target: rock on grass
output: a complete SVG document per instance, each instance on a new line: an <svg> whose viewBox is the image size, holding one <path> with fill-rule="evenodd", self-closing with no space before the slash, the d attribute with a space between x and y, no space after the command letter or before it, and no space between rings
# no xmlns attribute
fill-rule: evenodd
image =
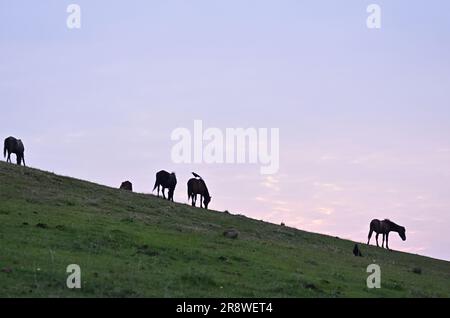
<svg viewBox="0 0 450 318"><path fill-rule="evenodd" d="M239 232L235 229L230 229L225 231L224 230L223 235L224 237L232 239L237 239L239 235Z"/></svg>

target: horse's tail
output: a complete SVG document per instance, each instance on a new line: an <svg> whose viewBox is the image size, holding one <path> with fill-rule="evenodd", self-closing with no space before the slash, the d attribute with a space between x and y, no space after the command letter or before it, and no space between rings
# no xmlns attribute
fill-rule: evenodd
<svg viewBox="0 0 450 318"><path fill-rule="evenodd" d="M188 201L191 197L191 195L193 191L191 182L188 182L187 189Z"/></svg>
<svg viewBox="0 0 450 318"><path fill-rule="evenodd" d="M154 187L152 191L152 192L157 188L158 184L158 179L156 179Z"/></svg>
<svg viewBox="0 0 450 318"><path fill-rule="evenodd" d="M6 159L7 151L7 140L5 140L4 143L4 156Z"/></svg>

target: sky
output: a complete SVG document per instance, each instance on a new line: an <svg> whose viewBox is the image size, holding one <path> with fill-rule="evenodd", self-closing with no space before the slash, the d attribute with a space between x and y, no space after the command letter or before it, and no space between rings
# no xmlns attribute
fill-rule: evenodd
<svg viewBox="0 0 450 318"><path fill-rule="evenodd" d="M393 232L390 237L390 248L450 260L450 2L443 0L420 1L228 0L92 1L32 0L0 0L0 137L15 136L24 140L28 166L115 187L129 179L137 192L151 193L156 172L163 169L177 172L178 184L174 200L187 204L186 183L194 170L204 178L212 196L210 208L321 233L366 243L370 220L388 218L407 228L405 243ZM262 175L258 164L181 164L173 162L171 133L181 126L193 131L194 120L202 120L204 128L279 128L280 169L273 175ZM377 3L381 9L381 29L370 29L366 27L367 5ZM77 3L81 9L81 29L67 28L67 5Z"/></svg>

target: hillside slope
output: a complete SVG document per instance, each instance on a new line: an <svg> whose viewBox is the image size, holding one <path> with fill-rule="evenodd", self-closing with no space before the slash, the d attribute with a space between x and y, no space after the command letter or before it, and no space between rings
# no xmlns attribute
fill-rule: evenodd
<svg viewBox="0 0 450 318"><path fill-rule="evenodd" d="M352 297L450 297L450 263L406 253L390 252L374 247L361 246L365 257L353 257L352 252L354 242L266 223L240 216L194 208L181 204L168 202L150 195L130 193L33 169L20 167L0 162L0 297ZM366 286L366 267L372 263L380 264L382 272L382 288L369 290ZM82 272L82 289L70 291L66 286L68 264L79 264ZM234 240L223 237L223 231L233 227L240 231L239 239Z"/></svg>

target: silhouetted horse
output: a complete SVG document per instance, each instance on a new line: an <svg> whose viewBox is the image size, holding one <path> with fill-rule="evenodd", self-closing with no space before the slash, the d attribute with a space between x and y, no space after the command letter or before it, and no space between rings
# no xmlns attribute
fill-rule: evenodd
<svg viewBox="0 0 450 318"><path fill-rule="evenodd" d="M4 156L5 158L7 154L7 162L11 162L11 158L10 157L11 153L17 154L16 155L17 165L21 165L22 161L24 166L25 166L24 152L25 150L24 146L21 140L13 137L9 137L5 139L4 144Z"/></svg>
<svg viewBox="0 0 450 318"><path fill-rule="evenodd" d="M371 220L367 244L369 244L372 234L375 230L376 234L376 243L379 248L378 241L378 235L383 233L383 238L382 247L384 247L384 243L386 240L386 248L389 249L388 242L389 232L394 231L392 232L397 232L404 242L406 239L406 231L404 227L396 224L388 219L381 221L377 219Z"/></svg>
<svg viewBox="0 0 450 318"><path fill-rule="evenodd" d="M158 198L159 196L160 187L162 187L162 190L163 198L166 199L164 190L167 188L168 190L168 200L173 201L173 197L177 181L175 173L170 173L166 171L162 170L163 171L159 171L156 175L156 179L153 191L157 188L158 188Z"/></svg>
<svg viewBox="0 0 450 318"><path fill-rule="evenodd" d="M132 184L130 181L125 181L124 183L123 181L120 187L121 190L131 191L132 193L133 189Z"/></svg>
<svg viewBox="0 0 450 318"><path fill-rule="evenodd" d="M197 178L192 178L188 181L187 185L188 189L188 200L192 198L192 206L196 206L197 197L198 193L201 197L200 205L201 209L203 207L202 202L202 200L205 208L206 209L208 209L208 205L210 202L212 200L205 182L204 181L198 174L194 173L191 173Z"/></svg>

